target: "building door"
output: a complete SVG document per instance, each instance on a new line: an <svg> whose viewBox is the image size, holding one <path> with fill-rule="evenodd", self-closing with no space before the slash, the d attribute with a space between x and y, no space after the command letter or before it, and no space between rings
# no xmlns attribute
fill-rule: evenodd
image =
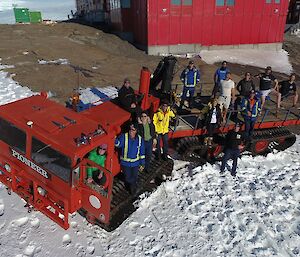
<svg viewBox="0 0 300 257"><path fill-rule="evenodd" d="M193 0L182 0L182 7L181 26L181 44L191 44L192 42L192 16L193 4Z"/></svg>
<svg viewBox="0 0 300 257"><path fill-rule="evenodd" d="M181 0L171 0L170 11L170 33L169 44L177 44L180 42L181 18Z"/></svg>
<svg viewBox="0 0 300 257"><path fill-rule="evenodd" d="M147 43L147 0L133 0L132 3L132 9L133 15L132 13L133 22L133 26L134 38L135 42L139 45L146 45Z"/></svg>
<svg viewBox="0 0 300 257"><path fill-rule="evenodd" d="M157 21L158 19L157 33L157 37L158 37L157 41L158 45L169 45L170 25L170 0L159 0L158 3L158 14Z"/></svg>

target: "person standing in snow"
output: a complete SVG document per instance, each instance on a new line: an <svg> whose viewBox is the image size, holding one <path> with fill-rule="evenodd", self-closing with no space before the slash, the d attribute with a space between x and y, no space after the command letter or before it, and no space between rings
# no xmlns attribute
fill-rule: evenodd
<svg viewBox="0 0 300 257"><path fill-rule="evenodd" d="M226 136L226 140L225 147L224 156L222 160L221 169L220 174L224 173L226 164L229 159L232 159L233 161L231 172L231 174L234 178L236 175L236 173L238 158L240 155L240 151L244 148L243 143L243 138L241 133L240 132L240 124L236 123L234 130L229 131L227 135Z"/></svg>

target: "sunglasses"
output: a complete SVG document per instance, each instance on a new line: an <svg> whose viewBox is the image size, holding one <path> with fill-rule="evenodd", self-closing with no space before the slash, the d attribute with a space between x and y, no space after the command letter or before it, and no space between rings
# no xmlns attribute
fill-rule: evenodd
<svg viewBox="0 0 300 257"><path fill-rule="evenodd" d="M106 150L106 148L97 148L100 150Z"/></svg>
<svg viewBox="0 0 300 257"><path fill-rule="evenodd" d="M141 115L141 117L147 117L147 115Z"/></svg>

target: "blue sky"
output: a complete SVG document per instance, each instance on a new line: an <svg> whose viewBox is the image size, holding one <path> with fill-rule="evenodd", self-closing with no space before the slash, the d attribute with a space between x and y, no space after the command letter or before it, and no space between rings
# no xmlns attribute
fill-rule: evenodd
<svg viewBox="0 0 300 257"><path fill-rule="evenodd" d="M12 5L15 4L19 7L23 7L28 8L33 11L42 11L42 19L47 19L60 20L67 19L67 15L70 14L71 10L75 11L75 0L0 0L0 23L14 23L14 13L13 15Z"/></svg>

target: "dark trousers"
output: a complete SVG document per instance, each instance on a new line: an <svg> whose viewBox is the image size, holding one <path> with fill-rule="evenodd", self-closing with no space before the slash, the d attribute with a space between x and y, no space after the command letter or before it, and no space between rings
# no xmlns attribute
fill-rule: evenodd
<svg viewBox="0 0 300 257"><path fill-rule="evenodd" d="M217 126L217 124L215 123L208 123L207 126L208 135L209 137L213 137L213 135L214 131Z"/></svg>
<svg viewBox="0 0 300 257"><path fill-rule="evenodd" d="M244 97L242 96L238 96L234 103L234 111L231 115L231 118L235 121L237 121L238 115L238 107L241 106L242 100Z"/></svg>
<svg viewBox="0 0 300 257"><path fill-rule="evenodd" d="M148 141L144 141L145 149L145 169L148 170L149 170L150 166L151 156L152 158L152 151L153 141L152 139Z"/></svg>
<svg viewBox="0 0 300 257"><path fill-rule="evenodd" d="M221 168L221 172L224 172L225 168L225 164L226 165L228 160L231 159L233 160L232 168L231 173L235 174L236 173L237 165L238 158L240 154L240 150L238 149L226 149L225 152L224 156L222 160Z"/></svg>
<svg viewBox="0 0 300 257"><path fill-rule="evenodd" d="M166 157L167 157L168 153L168 133L164 134L158 134L157 139L157 155L160 159L161 153L161 147L160 142L162 138L163 144L163 156Z"/></svg>
<svg viewBox="0 0 300 257"><path fill-rule="evenodd" d="M182 95L181 100L180 106L182 107L184 103L184 102L187 98L187 94L189 91L189 99L188 97L189 106L190 108L193 103L193 99L195 91L195 87L188 87L184 86Z"/></svg>
<svg viewBox="0 0 300 257"><path fill-rule="evenodd" d="M122 166L122 171L124 172L125 178L125 182L129 184L130 185L135 186L137 185L137 181L139 169L139 166L132 167Z"/></svg>
<svg viewBox="0 0 300 257"><path fill-rule="evenodd" d="M252 118L252 119L248 117L244 117L245 125L245 136L246 140L251 140L251 138L253 134L254 128L256 121L257 120Z"/></svg>
<svg viewBox="0 0 300 257"><path fill-rule="evenodd" d="M215 82L215 84L212 92L212 96L214 96L215 98L216 93L220 92L220 82Z"/></svg>

